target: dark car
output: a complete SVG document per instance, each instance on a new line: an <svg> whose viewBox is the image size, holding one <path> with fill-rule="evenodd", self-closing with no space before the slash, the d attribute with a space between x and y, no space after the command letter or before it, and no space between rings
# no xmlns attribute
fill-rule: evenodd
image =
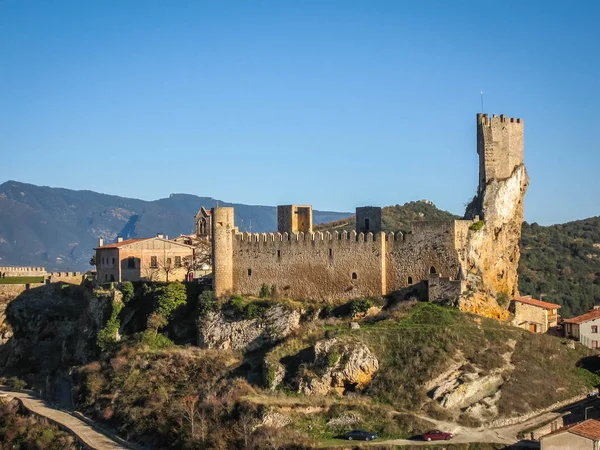
<svg viewBox="0 0 600 450"><path fill-rule="evenodd" d="M348 440L362 440L369 441L377 438L377 435L363 430L353 430L342 435L342 437Z"/></svg>
<svg viewBox="0 0 600 450"><path fill-rule="evenodd" d="M431 431L427 431L429 432L423 434L423 440L429 441L436 440L448 440L454 437L452 433L446 433L439 430L433 430Z"/></svg>

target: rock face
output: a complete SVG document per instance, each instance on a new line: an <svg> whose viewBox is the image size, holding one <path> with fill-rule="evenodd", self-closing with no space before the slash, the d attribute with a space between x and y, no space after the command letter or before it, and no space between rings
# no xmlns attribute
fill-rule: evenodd
<svg viewBox="0 0 600 450"><path fill-rule="evenodd" d="M481 229L470 231L466 247L461 257L462 271L470 291L459 300L459 305L462 310L482 315L504 319L508 316L506 309L507 304L499 305L496 300L501 293L509 299L518 294L518 277L517 272L520 255L519 245L523 218L523 200L529 183L529 179L523 160L523 120L502 117L489 118L481 113L478 117L478 152L480 156L480 181L477 195L467 209L466 216L471 219L477 215L485 222Z"/></svg>
<svg viewBox="0 0 600 450"><path fill-rule="evenodd" d="M315 359L312 372L303 374L299 383L299 392L308 395L325 395L334 391L341 395L348 391L363 390L371 381L374 374L379 368L379 362L364 343L352 341L344 342L334 338L324 341L320 341L315 344Z"/></svg>
<svg viewBox="0 0 600 450"><path fill-rule="evenodd" d="M299 311L288 309L282 305L277 305L268 309L262 318L234 320L229 319L221 312L210 312L198 323L198 346L206 348L226 349L252 351L259 349L265 345L272 344L290 335L292 331L299 326L301 315Z"/></svg>

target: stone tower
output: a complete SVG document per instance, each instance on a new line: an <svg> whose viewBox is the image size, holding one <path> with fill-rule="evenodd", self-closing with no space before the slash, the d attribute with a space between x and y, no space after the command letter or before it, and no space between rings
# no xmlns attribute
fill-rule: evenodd
<svg viewBox="0 0 600 450"><path fill-rule="evenodd" d="M307 233L312 233L312 206L308 205L280 205L277 207L278 227L278 232L293 234L300 232Z"/></svg>
<svg viewBox="0 0 600 450"><path fill-rule="evenodd" d="M233 256L234 208L230 207L216 207L211 209L212 237L212 248L213 254L212 258L213 264L213 289L218 297L225 295L233 290Z"/></svg>
<svg viewBox="0 0 600 450"><path fill-rule="evenodd" d="M379 207L366 207L356 207L356 232L359 233L363 232L364 233L372 232L374 234L379 233L382 229L382 209Z"/></svg>
<svg viewBox="0 0 600 450"><path fill-rule="evenodd" d="M492 180L500 181L510 178L516 168L524 164L524 128L523 120L519 118L509 118L502 115L498 116L494 114L490 119L487 114L479 113L477 117L477 151L479 155L479 186L478 193L483 192L487 184Z"/></svg>

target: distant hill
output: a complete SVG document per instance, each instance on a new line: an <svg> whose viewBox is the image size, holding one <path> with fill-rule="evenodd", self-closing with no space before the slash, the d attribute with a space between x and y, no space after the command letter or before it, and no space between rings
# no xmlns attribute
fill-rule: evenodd
<svg viewBox="0 0 600 450"><path fill-rule="evenodd" d="M460 218L451 213L437 208L433 203L427 200L420 200L408 202L403 205L388 206L383 208L382 217L382 226L384 231L388 232L392 231L395 232L401 230L406 231L410 231L412 222L428 221L450 220ZM330 223L323 223L314 227L318 231L350 231L355 229L356 219L355 215Z"/></svg>
<svg viewBox="0 0 600 450"><path fill-rule="evenodd" d="M102 194L90 191L78 191L58 188L44 187L12 181L8 181L0 185L0 265L26 265L43 266L50 270L90 270L89 260L100 236L108 241L115 240L118 234L124 238L150 236L161 232L173 237L183 233L192 233L194 216L201 206L208 208L214 207L218 201L212 198L185 194L172 194L167 198L149 201ZM220 206L235 206L236 223L242 231L263 232L277 230L276 208L272 206L260 206L229 203L218 200ZM314 211L314 223L335 221L350 215L349 213Z"/></svg>
<svg viewBox="0 0 600 450"><path fill-rule="evenodd" d="M519 291L525 295L530 294L538 299L542 293L544 300L562 305L561 313L565 318L584 313L596 304L600 304L600 216L553 226L523 223L522 231L521 256L519 268ZM409 230L413 222L429 220L447 220L459 217L446 211L440 210L429 201L424 200L383 208L383 231ZM314 228L323 231L349 231L355 229L355 216L333 222L322 224Z"/></svg>

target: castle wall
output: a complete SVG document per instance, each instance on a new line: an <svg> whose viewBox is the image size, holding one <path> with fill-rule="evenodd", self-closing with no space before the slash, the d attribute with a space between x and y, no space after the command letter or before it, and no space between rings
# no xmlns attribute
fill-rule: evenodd
<svg viewBox="0 0 600 450"><path fill-rule="evenodd" d="M428 297L429 301L437 301L456 300L466 288L466 282L462 280L453 280L446 277L441 277L438 275L434 275L430 274L428 284Z"/></svg>
<svg viewBox="0 0 600 450"><path fill-rule="evenodd" d="M0 274L6 273L6 277L43 276L47 275L46 269L43 267L7 266L0 266Z"/></svg>
<svg viewBox="0 0 600 450"><path fill-rule="evenodd" d="M385 286L383 282L385 278L384 264L385 234L381 234L374 236L370 233L366 235L352 233L316 233L289 235L285 233L252 235L248 233L235 235L233 250L233 293L257 295L263 283L269 286L275 284L280 294L291 298L322 299L350 299L362 296L381 296L384 292Z"/></svg>
<svg viewBox="0 0 600 450"><path fill-rule="evenodd" d="M456 248L455 221L447 222L422 222L414 223L411 233L389 233L387 237L386 265L387 273L387 291L391 292L428 279L432 273L449 278L456 279L459 273L460 263Z"/></svg>

